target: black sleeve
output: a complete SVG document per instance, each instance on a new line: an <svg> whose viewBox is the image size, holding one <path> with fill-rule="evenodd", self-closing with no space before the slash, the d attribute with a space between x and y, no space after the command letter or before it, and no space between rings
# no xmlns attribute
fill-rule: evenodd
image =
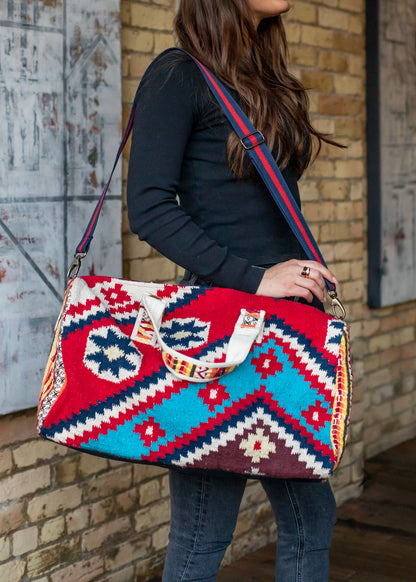
<svg viewBox="0 0 416 582"><path fill-rule="evenodd" d="M247 260L236 256L207 235L178 204L176 196L181 174L183 157L198 114L198 96L204 88L205 82L193 61L186 55L173 51L164 54L153 62L143 78L136 95L137 110L134 123L127 184L128 213L131 230L172 261L216 285L238 289L253 293L257 290L263 275L263 270L250 264Z"/></svg>

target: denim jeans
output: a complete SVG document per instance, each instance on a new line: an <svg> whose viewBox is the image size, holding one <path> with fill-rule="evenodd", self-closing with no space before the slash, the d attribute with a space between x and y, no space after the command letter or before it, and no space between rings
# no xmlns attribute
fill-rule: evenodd
<svg viewBox="0 0 416 582"><path fill-rule="evenodd" d="M198 473L187 473L171 469L170 474L171 506L171 528L167 555L162 582L199 581L214 582L224 554L231 541L236 524L239 508L246 484L246 478ZM261 479L261 483L267 495L275 514L278 530L275 575L276 582L329 582L329 551L335 519L335 500L328 482L307 480Z"/></svg>

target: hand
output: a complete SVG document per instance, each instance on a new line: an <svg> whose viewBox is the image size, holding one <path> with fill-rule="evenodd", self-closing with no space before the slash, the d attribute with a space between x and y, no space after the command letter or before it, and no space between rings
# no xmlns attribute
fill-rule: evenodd
<svg viewBox="0 0 416 582"><path fill-rule="evenodd" d="M297 296L311 303L314 295L322 302L326 302L325 291L325 283L324 278L336 285L338 282L333 274L327 268L315 261L294 259L281 263L279 263L266 270L258 288L256 294L280 298ZM310 268L309 276L301 275L305 266Z"/></svg>

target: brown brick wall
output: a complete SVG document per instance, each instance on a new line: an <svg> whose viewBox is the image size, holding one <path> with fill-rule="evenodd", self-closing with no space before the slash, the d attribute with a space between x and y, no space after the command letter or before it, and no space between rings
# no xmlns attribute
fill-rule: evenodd
<svg viewBox="0 0 416 582"><path fill-rule="evenodd" d="M354 403L349 443L341 465L332 481L339 502L358 494L362 477L362 464L364 452L363 432L364 408L363 352L356 342L361 342L361 327L365 298L364 282L366 193L365 162L365 101L364 2L343 3L336 0L326 0L318 2L296 2L287 18L292 70L309 90L312 121L320 130L332 135L347 148L343 149L325 145L317 160L308 170L300 183L304 213L328 263L340 282L338 293L347 306L353 344L353 358L355 382Z"/></svg>
<svg viewBox="0 0 416 582"><path fill-rule="evenodd" d="M327 146L300 183L306 217L318 239L325 256L341 283L339 291L348 308L352 339L355 382L353 416L350 444L340 470L333 481L340 500L353 491L360 474L361 456L369 457L416 434L416 337L415 333L416 313L416 301L382 309L368 309L367 304L367 220L371 224L371 218L367 217L366 151L365 120L365 0L314 0L308 3L296 2L288 18L288 34L291 50L293 70L311 90L310 97L313 122L320 128L333 134L348 148L344 151Z"/></svg>
<svg viewBox="0 0 416 582"><path fill-rule="evenodd" d="M126 124L139 80L154 57L165 49L174 45L174 39L172 31L172 23L175 0L161 0L146 2L131 0L122 0L122 71L123 75L122 88L124 126ZM152 249L144 242L139 241L136 236L130 233L125 206L124 204L123 225L123 242L124 276L135 280L164 281L175 281L179 276L182 270ZM123 174L126 179L129 150L127 146L124 156ZM123 195L125 200L126 183L124 179Z"/></svg>
<svg viewBox="0 0 416 582"><path fill-rule="evenodd" d="M294 3L294 8L286 18L293 70L310 89L311 110L315 124L349 146L346 150L324 147L321 156L300 183L306 216L321 245L324 254L341 283L339 291L348 308L353 344L355 391L350 443L333 483L339 501L358 494L362 473L362 459L415 435L416 373L416 302L371 311L366 305L366 210L364 0L311 0ZM11 582L33 580L37 582L82 581L118 582L149 581L160 571L167 541L169 510L167 475L162 469L124 464L77 453L37 439L34 432L34 410L0 418L0 581ZM174 0L121 0L123 57L123 113L125 122L140 77L154 56L173 43L171 28ZM252 480L247 488L241 509L235 539L225 558L230 561L274 539L275 529L269 506L258 482ZM123 225L124 275L143 280L174 280L180 273L176 267L129 233L124 209ZM125 177L127 160L123 160Z"/></svg>
<svg viewBox="0 0 416 582"><path fill-rule="evenodd" d="M5 582L18 582L32 580L39 582L71 582L75 581L126 582L149 581L161 572L169 528L169 492L167 471L160 468L122 463L79 453L42 440L34 435L35 415L33 410L0 418L0 581ZM244 555L247 551L264 545L275 536L275 528L270 517L270 511L259 483L252 481L248 486L243 500L234 543L227 557L227 561Z"/></svg>

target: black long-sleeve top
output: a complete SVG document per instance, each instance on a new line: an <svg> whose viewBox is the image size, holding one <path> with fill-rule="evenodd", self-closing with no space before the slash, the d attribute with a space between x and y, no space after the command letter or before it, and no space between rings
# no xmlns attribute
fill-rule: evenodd
<svg viewBox="0 0 416 582"><path fill-rule="evenodd" d="M254 293L259 286L265 267L294 258L305 257L304 253L262 181L249 173L240 181L230 170L227 158L227 143L231 128L224 114L212 95L196 65L188 55L178 51L170 51L155 59L143 78L136 95L137 110L134 124L127 187L129 221L133 232L171 260L215 285L232 288ZM289 166L283 174L296 200L300 206L296 171Z"/></svg>

